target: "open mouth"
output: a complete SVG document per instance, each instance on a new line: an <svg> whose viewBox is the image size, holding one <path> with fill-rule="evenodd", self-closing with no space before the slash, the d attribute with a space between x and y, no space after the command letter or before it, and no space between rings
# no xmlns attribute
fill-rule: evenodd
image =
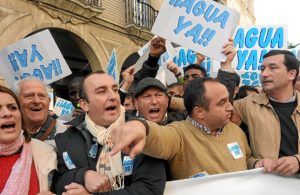
<svg viewBox="0 0 300 195"><path fill-rule="evenodd" d="M155 113L159 113L160 109L158 108L153 108L149 110L149 112L150 114Z"/></svg>
<svg viewBox="0 0 300 195"><path fill-rule="evenodd" d="M34 112L38 112L42 110L41 108L30 108L30 110Z"/></svg>
<svg viewBox="0 0 300 195"><path fill-rule="evenodd" d="M1 125L1 129L10 129L15 128L15 123L9 123Z"/></svg>
<svg viewBox="0 0 300 195"><path fill-rule="evenodd" d="M110 106L105 109L107 111L114 111L118 108L115 106Z"/></svg>
<svg viewBox="0 0 300 195"><path fill-rule="evenodd" d="M267 83L271 83L273 81L270 81L266 80L268 81L263 81L263 84Z"/></svg>

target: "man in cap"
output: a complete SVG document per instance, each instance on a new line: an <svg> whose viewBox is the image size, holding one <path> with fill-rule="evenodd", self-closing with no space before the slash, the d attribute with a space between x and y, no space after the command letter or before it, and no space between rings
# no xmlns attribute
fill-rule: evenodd
<svg viewBox="0 0 300 195"><path fill-rule="evenodd" d="M161 125L165 125L175 120L183 120L186 118L185 113L177 112L168 113L169 99L167 95L167 89L160 81L156 79L151 77L147 77L139 82L136 87L135 92L135 104L137 111L137 115L146 119L147 120L154 122Z"/></svg>

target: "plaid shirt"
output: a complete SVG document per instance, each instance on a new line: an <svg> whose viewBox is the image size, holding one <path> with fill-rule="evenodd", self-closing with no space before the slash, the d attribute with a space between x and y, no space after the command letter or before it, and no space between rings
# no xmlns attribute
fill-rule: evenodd
<svg viewBox="0 0 300 195"><path fill-rule="evenodd" d="M211 128L206 127L206 126L199 123L193 119L189 117L187 118L190 120L191 120L193 126L199 129L204 133L212 135L212 133L210 129ZM222 131L222 128L220 128L217 130L216 137L219 137Z"/></svg>

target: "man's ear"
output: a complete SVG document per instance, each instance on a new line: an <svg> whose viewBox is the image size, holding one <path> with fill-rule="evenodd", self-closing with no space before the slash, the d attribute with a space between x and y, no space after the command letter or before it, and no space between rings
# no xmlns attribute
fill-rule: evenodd
<svg viewBox="0 0 300 195"><path fill-rule="evenodd" d="M294 69L293 69L289 71L289 76L291 80L292 80L296 79L298 75L297 76L297 71Z"/></svg>
<svg viewBox="0 0 300 195"><path fill-rule="evenodd" d="M206 110L202 107L194 107L193 110L193 114L192 112L193 117L203 120L205 118L206 114Z"/></svg>
<svg viewBox="0 0 300 195"><path fill-rule="evenodd" d="M80 108L86 112L90 111L89 110L89 105L85 99L81 99L79 100Z"/></svg>

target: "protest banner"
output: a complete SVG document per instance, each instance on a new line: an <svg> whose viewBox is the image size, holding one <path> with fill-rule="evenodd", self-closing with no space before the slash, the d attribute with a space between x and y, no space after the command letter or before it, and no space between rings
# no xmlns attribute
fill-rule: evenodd
<svg viewBox="0 0 300 195"><path fill-rule="evenodd" d="M46 84L49 84L67 76L72 73L70 69L51 35L49 30L45 30L28 37L21 40L16 43L6 47L0 53L0 59L2 63L0 67L0 71L9 86L12 86L14 81L18 80L22 80L28 77L35 77L41 80Z"/></svg>
<svg viewBox="0 0 300 195"><path fill-rule="evenodd" d="M158 72L158 76L164 69L165 73L166 79L165 79L168 85L177 82L177 80L174 74L169 71L166 66L167 66L167 62L171 60L172 61L178 66L183 76L183 68L191 64L192 64L196 63L197 59L196 54L195 52L189 49L187 49L183 47L178 47L176 48L175 49L175 55L174 57L170 56L168 52L163 53L161 56L158 63L159 63L160 67ZM202 62L201 66L205 68L208 76L211 76L213 64L214 63L212 59L208 57L207 56L203 62Z"/></svg>
<svg viewBox="0 0 300 195"><path fill-rule="evenodd" d="M69 101L62 98L59 98L59 96L56 100L53 110L54 113L61 118L61 117L65 117L71 115L74 109L75 109L72 103L72 102Z"/></svg>
<svg viewBox="0 0 300 195"><path fill-rule="evenodd" d="M239 13L220 4L210 0L165 0L162 5L151 32L186 48L188 48L219 61L225 61L226 56L221 52L224 45L228 40L228 39L234 32L239 20Z"/></svg>
<svg viewBox="0 0 300 195"><path fill-rule="evenodd" d="M111 76L112 76L117 84L119 83L119 77L118 68L117 61L117 57L115 49L113 49L111 56L106 67L107 67L106 72Z"/></svg>
<svg viewBox="0 0 300 195"><path fill-rule="evenodd" d="M241 78L241 85L260 86L260 67L263 60L263 55L267 53L270 49L287 49L287 31L285 26L260 26L257 25L245 27L241 26L238 27L234 37L234 46L237 50L237 54L233 64L236 64L235 69Z"/></svg>
<svg viewBox="0 0 300 195"><path fill-rule="evenodd" d="M261 169L253 169L255 170L250 170L238 172L221 174L205 176L204 177L173 181L167 182L166 185L164 195L197 195L202 194L209 195L252 195L281 195L285 194L290 195L298 195L300 188L299 182L299 178L289 177L284 177L273 174L264 174Z"/></svg>

